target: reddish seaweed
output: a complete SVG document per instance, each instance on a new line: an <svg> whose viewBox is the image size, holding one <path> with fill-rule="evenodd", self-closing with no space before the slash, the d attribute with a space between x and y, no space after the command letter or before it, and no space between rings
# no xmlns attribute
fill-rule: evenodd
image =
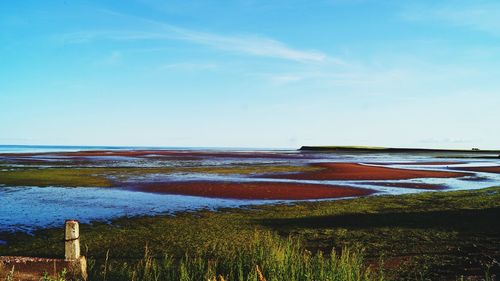
<svg viewBox="0 0 500 281"><path fill-rule="evenodd" d="M165 182L143 183L130 188L137 191L158 193L187 195L220 198L245 199L253 199L294 200L315 199L349 197L369 195L376 191L368 189L340 186L316 184L289 183L279 182L235 182L213 181L185 181L181 182Z"/></svg>
<svg viewBox="0 0 500 281"><path fill-rule="evenodd" d="M303 180L399 180L421 178L449 178L460 177L470 175L467 173L440 171L419 170L403 169L385 167L371 166L354 163L320 163L311 165L323 168L323 170L291 174L270 175L267 177L274 178L296 179Z"/></svg>

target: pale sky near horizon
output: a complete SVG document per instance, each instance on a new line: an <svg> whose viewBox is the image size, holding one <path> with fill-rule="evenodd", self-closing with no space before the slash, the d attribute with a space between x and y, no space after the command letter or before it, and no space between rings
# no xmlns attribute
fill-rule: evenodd
<svg viewBox="0 0 500 281"><path fill-rule="evenodd" d="M377 1L373 0L263 1L162 1L152 0L118 1L29 1L1 1L0 6L0 144L113 145L294 148L303 145L368 145L401 147L472 148L500 148L500 1Z"/></svg>

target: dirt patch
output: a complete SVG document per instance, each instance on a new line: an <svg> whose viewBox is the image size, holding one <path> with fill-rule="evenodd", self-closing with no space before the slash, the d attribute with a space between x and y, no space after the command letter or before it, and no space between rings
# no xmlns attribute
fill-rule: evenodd
<svg viewBox="0 0 500 281"><path fill-rule="evenodd" d="M12 269L14 273L14 280L29 280L38 281L45 274L54 278L64 270L69 268L68 262L61 259L38 258L30 257L4 256L0 256L0 278L6 278Z"/></svg>

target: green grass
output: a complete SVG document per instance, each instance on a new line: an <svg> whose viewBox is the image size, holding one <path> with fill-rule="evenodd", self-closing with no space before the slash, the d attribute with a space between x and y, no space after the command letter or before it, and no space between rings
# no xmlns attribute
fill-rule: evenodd
<svg viewBox="0 0 500 281"><path fill-rule="evenodd" d="M138 280L148 281L155 280L259 280L263 277L267 280L307 281L311 280L353 280L383 280L383 274L378 271L374 273L370 267L365 266L362 253L359 249L351 251L344 248L339 255L333 250L330 255L325 255L321 252L313 254L305 249L298 240L290 238L284 239L269 232L255 232L253 239L249 240L245 245L227 244L218 245L209 252L192 255L187 254L178 259L168 254L160 258L152 257L147 247L143 258L137 262L110 261L107 259L99 264L91 263L90 280L107 280L111 281Z"/></svg>
<svg viewBox="0 0 500 281"><path fill-rule="evenodd" d="M242 246L234 244L221 244L216 246L209 252L194 255L187 253L179 258L166 254L161 257L152 256L147 245L142 259L134 260L110 259L107 252L105 260L89 259L88 272L89 280L96 281L121 281L198 280L213 280L217 281L228 280L256 281L269 280L305 281L320 280L341 281L346 280L359 281L384 280L383 272L380 267L376 269L365 264L362 249L356 248L351 250L344 248L337 252L333 250L327 256L320 252L312 253L304 248L299 240L290 237L286 239L270 232L261 232L255 231L253 238L246 244ZM45 281L79 280L80 279L64 269L57 277L52 277L46 273L38 280ZM4 280L12 280L16 273L14 267L3 275L0 271L0 276L4 276Z"/></svg>

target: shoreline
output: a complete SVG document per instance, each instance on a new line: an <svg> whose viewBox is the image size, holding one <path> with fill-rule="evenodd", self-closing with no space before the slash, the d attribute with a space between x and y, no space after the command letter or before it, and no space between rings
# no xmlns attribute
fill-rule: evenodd
<svg viewBox="0 0 500 281"><path fill-rule="evenodd" d="M123 217L113 219L108 222L95 222L81 225L81 242L88 246L87 255L99 261L106 258L108 248L110 260L118 262L142 258L147 244L152 254L161 258L166 252L176 257L182 257L185 252L191 252L229 241L244 246L257 231L272 231L285 238L289 235L304 237L307 249L313 253L319 250L328 252L333 248L361 244L365 249L368 263L377 262L382 253L387 264L387 274L398 277L420 272L434 280L454 280L458 276L480 276L484 272L481 266L484 257L500 258L498 250L500 227L491 220L500 215L500 186L470 191L434 192L403 195L389 195L327 201L288 203L216 210L212 211L179 212L174 215ZM13 233L0 233L0 239L8 243L0 245L0 252L5 255L52 257L61 257L61 226L35 230L32 235L19 232ZM491 273L499 273L499 266L492 266ZM478 247L471 247L472 243Z"/></svg>

